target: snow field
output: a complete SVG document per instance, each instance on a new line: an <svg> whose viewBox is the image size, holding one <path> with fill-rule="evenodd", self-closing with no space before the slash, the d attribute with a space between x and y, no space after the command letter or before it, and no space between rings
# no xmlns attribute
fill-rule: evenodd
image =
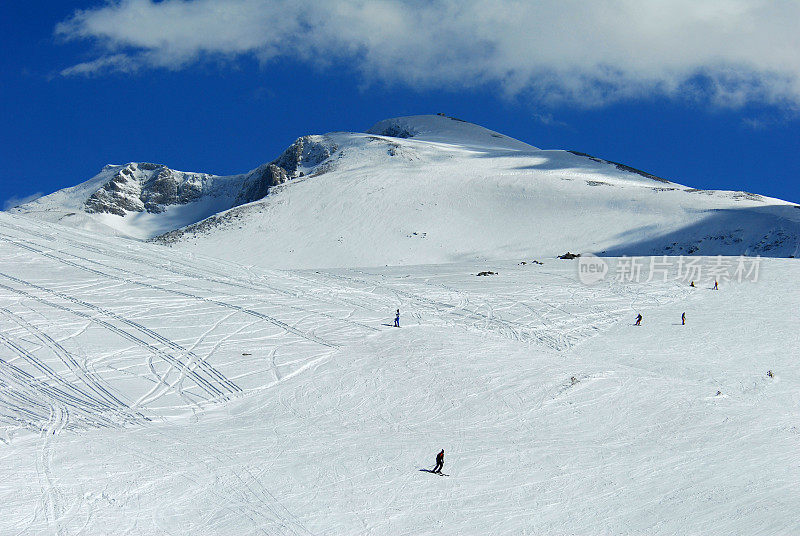
<svg viewBox="0 0 800 536"><path fill-rule="evenodd" d="M785 534L799 531L798 394L797 333L792 319L800 307L794 260L764 260L759 281L721 286L720 292L675 282L579 284L574 262L543 258L543 267L514 261L355 269L266 271L128 241L109 239L0 214L0 474L0 533L167 534ZM444 447L446 478L424 473ZM401 308L401 329L390 328L395 307ZM645 316L641 327L631 326L637 311ZM488 268L500 275L475 277Z"/></svg>

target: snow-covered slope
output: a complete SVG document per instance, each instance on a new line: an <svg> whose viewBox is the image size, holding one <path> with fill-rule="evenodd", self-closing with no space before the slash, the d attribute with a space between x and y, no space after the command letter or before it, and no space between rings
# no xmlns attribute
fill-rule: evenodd
<svg viewBox="0 0 800 536"><path fill-rule="evenodd" d="M744 192L708 191L686 187L618 163L605 161L579 152L540 149L476 125L446 116L408 116L381 121L365 133L337 133L301 138L278 159L252 173L228 178L160 171L178 179L169 182L169 196L164 197L151 175L143 175L128 191L109 179L132 167L113 168L75 189L59 192L18 208L17 212L87 228L110 227L129 236L144 238L165 233L155 240L184 251L215 255L224 250L228 260L268 267L312 267L401 265L483 259L510 259L536 255L550 257L570 251L590 251L606 255L660 254L793 256L800 254L800 211L795 204Z"/></svg>
<svg viewBox="0 0 800 536"><path fill-rule="evenodd" d="M311 179L288 182L257 203L247 204L156 240L179 249L214 255L223 246L230 260L270 267L370 266L452 262L464 260L525 258L530 255L550 257L570 251L591 251L607 255L660 254L797 256L800 243L800 211L795 204L742 192L704 191L689 188L620 164L569 151L542 150L464 122L436 116L420 116L383 121L364 134L334 133L328 135L338 148L329 162L329 172Z"/></svg>
<svg viewBox="0 0 800 536"><path fill-rule="evenodd" d="M530 534L797 534L800 503L800 446L798 332L791 319L800 307L800 265L789 259L764 259L757 281L725 284L715 293L703 279L696 288L660 276L647 283L625 283L612 278L591 287L578 283L575 262L544 259L544 264L501 262L354 269L265 271L132 240L107 237L0 212L0 534L220 534L507 535ZM426 473L441 448L445 448L445 478ZM396 307L401 309L401 329L389 327ZM641 328L630 325L637 312L645 316ZM489 269L500 274L476 278L477 271Z"/></svg>

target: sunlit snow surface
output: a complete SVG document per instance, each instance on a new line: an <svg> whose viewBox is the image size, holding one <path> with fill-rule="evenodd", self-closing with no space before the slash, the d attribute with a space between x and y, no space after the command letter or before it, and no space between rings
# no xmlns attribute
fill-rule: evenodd
<svg viewBox="0 0 800 536"><path fill-rule="evenodd" d="M580 284L574 262L541 257L542 265L501 262L356 269L266 271L202 258L151 245L90 235L0 212L0 534L673 534L784 534L800 532L800 440L797 263L792 260L763 260L758 282L723 285L719 292L675 282ZM445 478L425 473L441 448L445 448ZM402 329L391 328L395 308L400 307ZM630 325L639 311L645 316L641 328ZM496 270L497 276L475 277L480 270Z"/></svg>

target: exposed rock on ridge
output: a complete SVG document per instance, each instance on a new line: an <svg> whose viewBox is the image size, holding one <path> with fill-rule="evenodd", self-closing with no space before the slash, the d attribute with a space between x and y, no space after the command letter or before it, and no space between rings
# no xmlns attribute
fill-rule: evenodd
<svg viewBox="0 0 800 536"><path fill-rule="evenodd" d="M275 160L259 167L246 174L223 177L206 174L175 171L163 165L147 163L131 163L119 167L117 172L85 201L84 208L87 213L108 213L124 217L128 212L162 213L171 205L184 205L198 200L204 196L214 196L229 195L234 198L232 207L256 201L266 196L271 188L303 175L329 158L338 149L326 136L305 136L298 139Z"/></svg>
<svg viewBox="0 0 800 536"><path fill-rule="evenodd" d="M125 216L126 212L162 213L168 205L184 204L197 200L208 188L214 176L205 174L177 172L163 165L147 163L130 163L120 168L112 178L86 200L84 209L89 213L107 213Z"/></svg>

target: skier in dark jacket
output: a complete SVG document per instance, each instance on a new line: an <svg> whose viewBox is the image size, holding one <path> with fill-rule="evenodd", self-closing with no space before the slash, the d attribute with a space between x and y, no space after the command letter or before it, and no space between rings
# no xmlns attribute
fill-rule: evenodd
<svg viewBox="0 0 800 536"><path fill-rule="evenodd" d="M718 283L715 279L714 288L714 290L718 290Z"/></svg>
<svg viewBox="0 0 800 536"><path fill-rule="evenodd" d="M443 449L437 454L436 459L436 465L433 470L434 473L438 473L441 474L441 471L443 467L444 455L444 449Z"/></svg>
<svg viewBox="0 0 800 536"><path fill-rule="evenodd" d="M394 323L394 327L400 327L399 323L400 319L400 316L399 309L397 309Z"/></svg>
<svg viewBox="0 0 800 536"><path fill-rule="evenodd" d="M639 327L642 320L642 318L643 318L641 314L638 314L637 319L636 317L635 325Z"/></svg>
<svg viewBox="0 0 800 536"><path fill-rule="evenodd" d="M682 325L685 325L686 316L685 312L683 312L681 317L682 323Z"/></svg>

